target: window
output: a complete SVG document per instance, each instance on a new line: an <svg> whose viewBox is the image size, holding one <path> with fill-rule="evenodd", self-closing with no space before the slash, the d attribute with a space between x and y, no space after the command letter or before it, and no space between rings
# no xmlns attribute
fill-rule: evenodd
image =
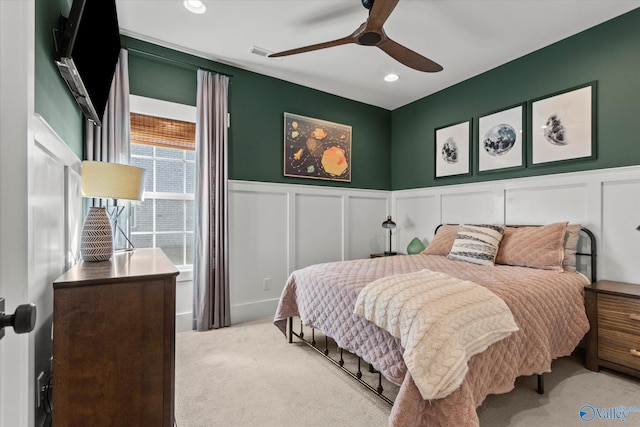
<svg viewBox="0 0 640 427"><path fill-rule="evenodd" d="M149 114L149 109L145 109L145 114L134 111L134 104L132 101L131 112L131 164L146 169L144 201L132 205L131 224L131 239L135 247L153 247L160 248L176 266L187 269L193 265L195 169L195 124L191 121L162 117L160 109L153 114ZM188 107L193 109L193 116L195 119L195 107Z"/></svg>

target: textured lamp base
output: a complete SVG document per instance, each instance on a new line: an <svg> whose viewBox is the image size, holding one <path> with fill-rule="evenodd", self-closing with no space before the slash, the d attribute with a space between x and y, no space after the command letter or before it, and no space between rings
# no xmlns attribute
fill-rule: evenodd
<svg viewBox="0 0 640 427"><path fill-rule="evenodd" d="M84 261L96 262L109 260L113 254L113 237L111 223L107 215L105 207L91 207L85 219L81 237L81 256Z"/></svg>

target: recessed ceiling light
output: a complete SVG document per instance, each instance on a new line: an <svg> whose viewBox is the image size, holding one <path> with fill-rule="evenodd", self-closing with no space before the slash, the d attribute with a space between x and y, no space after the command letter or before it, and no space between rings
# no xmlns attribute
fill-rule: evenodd
<svg viewBox="0 0 640 427"><path fill-rule="evenodd" d="M386 75L384 78L385 81L389 82L393 82L398 80L399 78L400 77L396 74L391 73L391 74Z"/></svg>
<svg viewBox="0 0 640 427"><path fill-rule="evenodd" d="M186 9L195 14L202 14L206 12L206 7L204 3L202 1L198 0L184 0L183 4Z"/></svg>

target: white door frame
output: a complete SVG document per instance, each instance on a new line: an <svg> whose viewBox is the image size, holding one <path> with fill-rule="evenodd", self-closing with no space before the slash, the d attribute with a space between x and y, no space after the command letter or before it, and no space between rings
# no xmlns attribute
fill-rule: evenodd
<svg viewBox="0 0 640 427"><path fill-rule="evenodd" d="M6 298L6 311L12 313L16 306L29 301L28 268L28 145L33 137L29 131L29 122L34 110L34 70L35 0L6 1L0 0L0 99L0 295ZM6 330L5 336L0 343L0 427L23 426L32 427L34 423L33 403L29 398L35 388L32 383L33 345L31 335L17 335L11 330Z"/></svg>

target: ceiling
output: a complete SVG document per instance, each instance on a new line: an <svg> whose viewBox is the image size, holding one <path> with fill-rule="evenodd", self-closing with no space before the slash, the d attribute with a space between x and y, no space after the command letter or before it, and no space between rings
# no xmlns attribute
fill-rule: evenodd
<svg viewBox="0 0 640 427"><path fill-rule="evenodd" d="M388 37L442 65L444 70L437 73L419 72L400 64L376 47L349 44L280 58L268 58L251 53L252 46L276 52L336 39L349 35L367 19L368 12L358 0L202 0L208 8L205 14L195 15L184 9L182 0L116 0L121 33L136 38L179 50L219 62L299 84L354 100L392 110L639 7L640 0L401 0L384 25ZM399 81L389 83L382 79L388 72L399 75Z"/></svg>

